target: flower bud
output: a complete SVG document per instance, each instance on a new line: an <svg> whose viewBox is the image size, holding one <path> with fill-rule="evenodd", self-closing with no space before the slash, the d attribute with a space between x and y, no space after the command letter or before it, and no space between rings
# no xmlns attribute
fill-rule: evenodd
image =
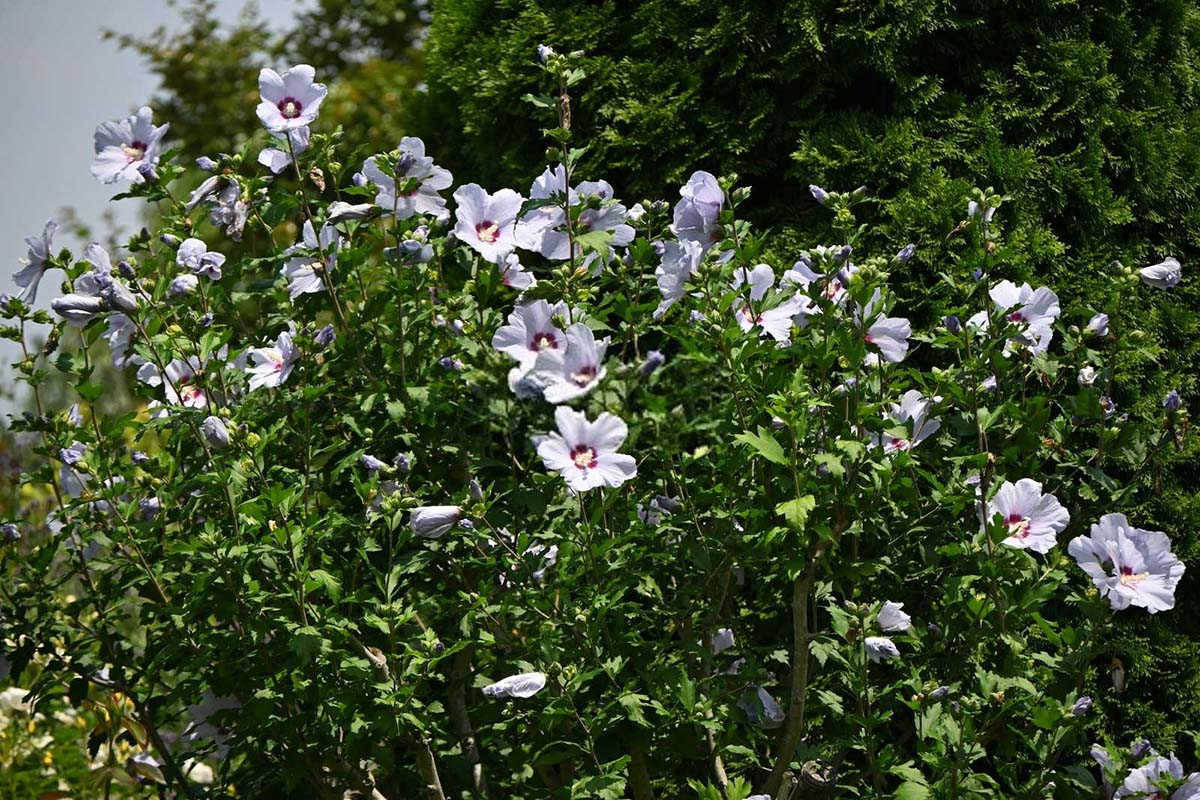
<svg viewBox="0 0 1200 800"><path fill-rule="evenodd" d="M132 265L126 260L122 260L118 262L117 268L120 274L127 279L131 280L136 277L136 271Z"/></svg>
<svg viewBox="0 0 1200 800"><path fill-rule="evenodd" d="M224 449L230 445L230 436L223 420L219 417L210 415L203 420L200 427L202 433L208 444L218 449Z"/></svg>
<svg viewBox="0 0 1200 800"><path fill-rule="evenodd" d="M332 202L327 210L326 223L335 224L341 221L363 219L371 215L376 207L373 203L351 204L341 201Z"/></svg>
<svg viewBox="0 0 1200 800"><path fill-rule="evenodd" d="M199 282L197 275L190 273L184 273L175 277L169 285L167 292L168 298L174 299L192 294L197 290Z"/></svg>
<svg viewBox="0 0 1200 800"><path fill-rule="evenodd" d="M915 253L915 244L910 243L898 252L894 258L894 260L902 264L906 263L911 260Z"/></svg>
<svg viewBox="0 0 1200 800"><path fill-rule="evenodd" d="M139 501L139 510L143 520L149 521L155 518L161 510L161 501L156 497L145 498Z"/></svg>
<svg viewBox="0 0 1200 800"><path fill-rule="evenodd" d="M551 56L556 54L552 48L544 44L538 44L536 50L538 59L541 64L546 64Z"/></svg>
<svg viewBox="0 0 1200 800"><path fill-rule="evenodd" d="M207 313L199 319L199 323L202 328L207 328L211 326L214 320L214 317L212 313Z"/></svg>
<svg viewBox="0 0 1200 800"><path fill-rule="evenodd" d="M21 534L16 524L10 523L6 523L0 526L0 544L9 544L17 542L21 539Z"/></svg>
<svg viewBox="0 0 1200 800"><path fill-rule="evenodd" d="M336 334L332 324L327 324L314 335L314 339L315 343L322 347L326 347L336 339Z"/></svg>
<svg viewBox="0 0 1200 800"><path fill-rule="evenodd" d="M639 368L639 374L643 377L647 377L653 373L665 363L665 357L660 351L652 350L647 353L645 360Z"/></svg>
<svg viewBox="0 0 1200 800"><path fill-rule="evenodd" d="M411 463L409 458L404 454L398 454L393 460L393 465L399 472L406 473L411 470Z"/></svg>
<svg viewBox="0 0 1200 800"><path fill-rule="evenodd" d="M142 451L134 451L131 455L132 462L136 465L141 465L147 463L149 460L149 455Z"/></svg>
<svg viewBox="0 0 1200 800"><path fill-rule="evenodd" d="M1093 705L1093 699L1089 696L1085 695L1078 698L1073 705L1071 710L1072 716L1083 716L1089 713Z"/></svg>
<svg viewBox="0 0 1200 800"><path fill-rule="evenodd" d="M361 187L366 186L369 182L365 175L361 172L355 172L351 179L353 185Z"/></svg>
<svg viewBox="0 0 1200 800"><path fill-rule="evenodd" d="M360 458L360 462L367 470L374 472L389 469L386 463L372 455L364 453Z"/></svg>
<svg viewBox="0 0 1200 800"><path fill-rule="evenodd" d="M135 311L138 306L137 298L122 281L110 280L101 290L102 297L109 307L128 313Z"/></svg>
<svg viewBox="0 0 1200 800"><path fill-rule="evenodd" d="M440 367L448 371L457 372L464 370L464 363L459 359L448 356L443 356L438 362Z"/></svg>
<svg viewBox="0 0 1200 800"><path fill-rule="evenodd" d="M98 314L105 310L104 301L99 297L74 293L69 293L53 300L51 304L52 309L69 323L78 326L85 325Z"/></svg>
<svg viewBox="0 0 1200 800"><path fill-rule="evenodd" d="M181 240L179 237L169 233L165 233L160 235L159 239L162 244L172 247L177 247L181 244Z"/></svg>
<svg viewBox="0 0 1200 800"><path fill-rule="evenodd" d="M1095 369L1089 365L1087 365L1080 369L1077 378L1077 380L1080 386L1092 386L1096 380L1097 374Z"/></svg>
<svg viewBox="0 0 1200 800"><path fill-rule="evenodd" d="M438 538L442 536L462 518L462 509L457 506L421 506L413 509L410 516L409 525L415 534L424 538Z"/></svg>
<svg viewBox="0 0 1200 800"><path fill-rule="evenodd" d="M948 332L952 334L958 334L961 330L961 321L957 315L949 315L943 318L943 323Z"/></svg>
<svg viewBox="0 0 1200 800"><path fill-rule="evenodd" d="M1162 407L1169 413L1175 413L1181 408L1182 404L1181 398L1177 390L1171 390L1166 395L1162 403Z"/></svg>
<svg viewBox="0 0 1200 800"><path fill-rule="evenodd" d="M1103 313L1096 313L1089 321L1085 329L1085 333L1102 338L1106 336L1108 332L1109 316Z"/></svg>
<svg viewBox="0 0 1200 800"><path fill-rule="evenodd" d="M1131 757L1133 761L1139 761L1151 752L1152 746L1149 740L1140 740L1131 746Z"/></svg>
<svg viewBox="0 0 1200 800"><path fill-rule="evenodd" d="M935 702L941 701L943 699L948 695L950 690L949 686L941 685L934 690L928 695L928 699Z"/></svg>
<svg viewBox="0 0 1200 800"><path fill-rule="evenodd" d="M818 203L825 204L828 200L828 194L822 187L815 185L809 185L809 191Z"/></svg>
<svg viewBox="0 0 1200 800"><path fill-rule="evenodd" d="M207 156L201 156L195 160L196 166L200 169L207 172L214 172L219 168L219 164L214 160Z"/></svg>
<svg viewBox="0 0 1200 800"><path fill-rule="evenodd" d="M483 489L480 483L475 479L471 479L468 485L469 495L473 503L479 503L483 501L484 497Z"/></svg>

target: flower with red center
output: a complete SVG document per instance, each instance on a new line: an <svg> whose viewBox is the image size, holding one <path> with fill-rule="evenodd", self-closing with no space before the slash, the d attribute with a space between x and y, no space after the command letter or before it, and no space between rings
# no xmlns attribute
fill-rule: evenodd
<svg viewBox="0 0 1200 800"><path fill-rule="evenodd" d="M203 384L204 366L196 355L185 359L175 359L168 363L162 372L151 362L144 363L138 368L137 376L142 382L152 386L162 385L167 404L190 408L201 409L207 406L209 400Z"/></svg>
<svg viewBox="0 0 1200 800"><path fill-rule="evenodd" d="M1056 536L1068 525L1070 517L1067 511L1052 494L1042 494L1042 484L1034 480L1025 478L1014 483L1004 482L987 506L987 518L991 519L1000 516L1010 535L1001 543L1013 547L1045 554L1056 544Z"/></svg>
<svg viewBox="0 0 1200 800"><path fill-rule="evenodd" d="M636 462L631 456L616 452L629 434L626 424L612 414L602 413L593 421L589 421L584 413L575 411L566 406L559 406L554 413L558 432L535 438L538 453L547 468L560 472L573 492L581 492L602 486L615 488L636 475Z"/></svg>
<svg viewBox="0 0 1200 800"><path fill-rule="evenodd" d="M323 225L319 235L315 231L311 221L306 221L302 229L302 241L288 249L285 254L296 254L282 265L279 273L289 281L289 299L294 303L299 296L308 293L318 293L324 290L324 275L333 271L337 264L338 252L342 242L335 227L327 223Z"/></svg>
<svg viewBox="0 0 1200 800"><path fill-rule="evenodd" d="M95 155L91 168L91 174L103 183L114 183L119 181L142 182L158 163L161 139L170 125L154 127L152 123L152 113L149 107L143 106L133 115L125 119L105 122L96 127L94 138Z"/></svg>
<svg viewBox="0 0 1200 800"><path fill-rule="evenodd" d="M552 321L555 316L565 317L568 313L567 305L561 301L551 306L546 300L540 299L535 301L517 304L508 317L507 324L498 329L491 340L493 348L505 353L517 361L523 371L529 370L542 352L562 349L565 333Z"/></svg>
<svg viewBox="0 0 1200 800"><path fill-rule="evenodd" d="M516 244L514 234L516 219L524 200L521 195L510 189L502 189L491 195L477 184L471 183L458 188L453 196L457 204L455 235L492 263L499 263L513 250Z"/></svg>
<svg viewBox="0 0 1200 800"><path fill-rule="evenodd" d="M546 401L555 404L564 403L586 395L605 377L606 373L603 363L608 339L597 342L591 329L585 323L576 323L568 327L565 333L565 348L548 349L541 352L536 360L532 370L543 386L543 396Z"/></svg>
<svg viewBox="0 0 1200 800"><path fill-rule="evenodd" d="M1045 353L1053 337L1053 324L1061 314L1058 296L1046 286L1035 290L1027 283L1019 286L1005 279L992 287L989 293L1000 319L1007 321L1015 330L1009 341L1008 347L1024 347L1036 355ZM988 326L988 312L982 311L972 316L967 322L969 329L986 330Z"/></svg>
<svg viewBox="0 0 1200 800"><path fill-rule="evenodd" d="M897 452L910 450L940 430L940 420L929 416L932 405L941 399L937 397L927 398L915 389L905 393L899 404L891 404L885 423L909 429L909 436L899 436L891 433L873 434L870 440L873 446L882 447L885 454L893 454Z"/></svg>
<svg viewBox="0 0 1200 800"><path fill-rule="evenodd" d="M286 331L279 334L274 345L260 348L251 348L247 354L247 359L250 363L245 372L250 376L249 385L250 391L263 387L277 387L286 381L299 357L299 350L294 346L290 333Z"/></svg>
<svg viewBox="0 0 1200 800"><path fill-rule="evenodd" d="M263 68L258 76L261 100L256 110L259 118L270 132L283 134L309 125L317 118L320 106L328 93L325 85L314 82L315 70L310 65L302 64L290 68L281 75L268 68Z"/></svg>
<svg viewBox="0 0 1200 800"><path fill-rule="evenodd" d="M865 341L876 347L884 360L893 363L899 363L905 358L909 346L908 339L911 334L911 326L906 318L888 317L880 310L882 305L882 292L877 288L872 297L856 314L856 320L860 325L867 320L873 320L864 335Z"/></svg>
<svg viewBox="0 0 1200 800"><path fill-rule="evenodd" d="M1174 591L1185 570L1184 564L1170 551L1170 541L1165 533L1132 527L1122 513L1105 514L1097 524L1092 525L1090 536L1078 536L1069 543L1068 551L1091 578L1102 596L1107 596L1114 611L1132 606L1144 608L1151 614L1174 607Z"/></svg>

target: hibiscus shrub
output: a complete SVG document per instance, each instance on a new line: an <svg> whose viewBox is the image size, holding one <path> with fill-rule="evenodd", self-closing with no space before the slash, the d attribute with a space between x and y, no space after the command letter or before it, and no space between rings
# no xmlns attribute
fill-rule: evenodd
<svg viewBox="0 0 1200 800"><path fill-rule="evenodd" d="M1150 418L1126 417L1109 398L1114 364L1132 349L1133 295L1171 288L1182 276L1175 259L1114 275L1096 309L1062 309L1053 289L1018 282L1023 242L1005 239L1003 197L979 190L946 248L942 279L957 311L930 330L914 332L887 280L914 255L858 253L865 193L811 192L830 211L837 239L796 253L794 265L763 264L769 237L738 216L751 188L697 170L675 202L620 203L608 182L576 172L588 144L572 130L570 90L584 79L578 59L541 48L548 94L528 98L547 115L553 161L524 194L458 182L413 137L370 157L318 122L325 91L309 66L261 73L259 117L278 145L199 161L211 175L182 202L170 185L182 174L147 110L97 129L94 174L155 205L159 231L133 237L116 263L100 245L54 253L52 226L31 241L22 297L4 299L8 335L29 349L38 281L52 267L71 280L51 306L64 321L16 366L38 409L14 423L38 456L23 482L49 488L54 502L5 523L0 631L8 666L35 709L65 701L105 710L89 741L94 784L135 794L276 797L734 798L761 797L1080 797L1112 792L1197 797L1200 780L1170 753L1185 741L1111 742L1096 713L1138 676L1109 647L1111 631L1172 608L1185 567L1171 549L1179 531L1147 531L1121 513L1138 493L1113 475L1158 470L1192 441L1179 395L1170 394ZM103 414L95 359L109 358L130 377L137 407ZM79 400L70 410L45 407L41 389L53 371L68 380Z"/></svg>

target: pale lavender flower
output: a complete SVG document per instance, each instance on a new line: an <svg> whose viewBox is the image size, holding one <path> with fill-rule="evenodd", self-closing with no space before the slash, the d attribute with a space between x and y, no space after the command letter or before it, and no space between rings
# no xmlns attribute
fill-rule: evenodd
<svg viewBox="0 0 1200 800"><path fill-rule="evenodd" d="M724 193L714 175L704 171L695 171L680 191L681 199L676 203L671 231L680 241L697 241L705 251L719 242L720 236L718 221L719 214L724 204Z"/></svg>
<svg viewBox="0 0 1200 800"><path fill-rule="evenodd" d="M903 611L903 604L886 600L876 618L881 630L888 633L905 631L911 627L911 617Z"/></svg>
<svg viewBox="0 0 1200 800"><path fill-rule="evenodd" d="M210 212L210 221L216 226L225 228L225 233L236 241L240 241L249 213L249 205L242 199L240 186L236 183L231 181L218 195L215 203Z"/></svg>
<svg viewBox="0 0 1200 800"><path fill-rule="evenodd" d="M1139 529L1131 526L1123 513L1105 514L1097 524L1092 525L1090 537L1078 536L1069 543L1068 551L1091 578L1102 596L1107 596L1114 611L1132 606L1144 608L1151 614L1174 608L1174 591L1185 570L1183 563L1170 551L1170 539L1162 532Z"/></svg>
<svg viewBox="0 0 1200 800"><path fill-rule="evenodd" d="M656 282L663 299L653 313L654 319L660 319L672 305L686 294L686 286L689 280L698 274L700 265L704 255L703 247L696 241L662 242L661 249L662 261L655 271Z"/></svg>
<svg viewBox="0 0 1200 800"><path fill-rule="evenodd" d="M514 253L510 253L498 267L500 275L501 283L505 286L521 291L531 288L537 284L535 276L530 272L526 271L522 265L518 256Z"/></svg>
<svg viewBox="0 0 1200 800"><path fill-rule="evenodd" d="M628 435L627 426L622 420L606 412L599 415L595 421L589 421L584 413L575 411L566 406L559 406L554 413L558 431L537 439L537 451L547 468L560 472L572 490L579 492L602 486L613 488L636 476L636 462L631 456L616 452Z"/></svg>
<svg viewBox="0 0 1200 800"><path fill-rule="evenodd" d="M993 286L989 293L997 311L1010 323L1016 327L1017 333L1010 341L1010 345L1027 347L1034 355L1045 353L1053 337L1053 324L1060 314L1060 307L1057 295L1047 287L1040 287L1034 291L1027 282L1019 286L1006 279ZM984 310L971 317L967 324L977 329L985 330L988 326L988 314Z"/></svg>
<svg viewBox="0 0 1200 800"><path fill-rule="evenodd" d="M925 397L917 390L913 389L905 393L899 404L891 404L889 414L886 422L908 428L910 432L907 437L898 437L886 434L874 434L871 438L872 444L883 448L886 454L910 450L937 432L941 425L940 420L929 416L933 403L938 399Z"/></svg>
<svg viewBox="0 0 1200 800"><path fill-rule="evenodd" d="M388 215L395 214L396 219L406 219L417 214L427 214L444 221L450 217L445 198L440 193L449 188L453 179L449 171L435 164L431 157L426 156L424 141L415 137L403 137L397 148L396 173L388 174L380 167L376 156L369 157L363 164L362 174L379 188L374 202Z"/></svg>
<svg viewBox="0 0 1200 800"><path fill-rule="evenodd" d="M197 290L199 282L198 275L190 273L183 273L175 277L168 286L167 294L168 298L174 299L192 294Z"/></svg>
<svg viewBox="0 0 1200 800"><path fill-rule="evenodd" d="M895 261L901 264L908 263L915 254L915 244L910 243L899 251L894 258Z"/></svg>
<svg viewBox="0 0 1200 800"><path fill-rule="evenodd" d="M1168 392L1162 402L1162 407L1169 413L1173 413L1179 411L1182 406L1182 401L1178 391L1173 389Z"/></svg>
<svg viewBox="0 0 1200 800"><path fill-rule="evenodd" d="M900 654L898 649L889 637L879 637L872 636L864 638L864 643L868 659L872 662L879 662L899 658Z"/></svg>
<svg viewBox="0 0 1200 800"><path fill-rule="evenodd" d="M293 154L297 157L308 149L311 137L310 130L307 126L271 133L277 139L290 141L290 150L285 148L269 147L262 149L257 158L258 163L268 168L273 174L278 175L291 166L293 159Z"/></svg>
<svg viewBox="0 0 1200 800"><path fill-rule="evenodd" d="M999 514L1010 535L1001 542L1009 546L1045 554L1057 543L1056 535L1067 527L1070 518L1069 513L1052 494L1043 494L1041 483L1024 477L1015 483L1005 481L987 506L988 520Z"/></svg>
<svg viewBox="0 0 1200 800"><path fill-rule="evenodd" d="M200 426L201 432L208 444L218 449L222 449L227 448L230 444L230 434L223 420L219 417L210 415L203 420Z"/></svg>
<svg viewBox="0 0 1200 800"><path fill-rule="evenodd" d="M461 507L450 505L442 506L423 506L412 509L409 522L410 527L416 535L425 538L440 538L462 519L463 513Z"/></svg>
<svg viewBox="0 0 1200 800"><path fill-rule="evenodd" d="M1071 712L1073 716L1084 716L1090 712L1093 706L1093 700L1090 696L1084 695L1077 699L1073 705Z"/></svg>
<svg viewBox="0 0 1200 800"><path fill-rule="evenodd" d="M1108 334L1109 315L1102 313L1096 313L1089 321L1084 330L1087 334L1103 338Z"/></svg>
<svg viewBox="0 0 1200 800"><path fill-rule="evenodd" d="M47 221L41 236L26 236L27 254L20 262L23 266L19 271L13 274L12 278L15 285L23 289L19 296L23 301L31 304L35 302L40 281L52 256L52 239L59 226L52 218Z"/></svg>
<svg viewBox="0 0 1200 800"><path fill-rule="evenodd" d="M515 248L514 233L517 215L524 201L521 195L507 187L489 195L479 184L471 183L458 187L453 196L457 204L455 233L458 238L480 253L485 260L497 263Z"/></svg>
<svg viewBox="0 0 1200 800"><path fill-rule="evenodd" d="M318 117L319 108L328 93L325 84L314 83L315 71L310 65L302 64L290 68L281 75L268 68L263 68L259 75L259 85L261 100L256 110L259 119L271 133L282 133L310 125Z"/></svg>
<svg viewBox="0 0 1200 800"><path fill-rule="evenodd" d="M819 203L824 204L828 201L828 193L822 187L815 185L809 185L809 190L814 199Z"/></svg>
<svg viewBox="0 0 1200 800"><path fill-rule="evenodd" d="M493 348L508 355L519 363L522 372L533 366L540 353L549 350L562 350L566 344L564 331L557 327L553 321L554 316L566 317L568 310L567 305L560 301L552 306L542 299L518 304L508 316L507 324L498 329L491 340Z"/></svg>
<svg viewBox="0 0 1200 800"><path fill-rule="evenodd" d="M253 348L248 351L248 358L250 365L245 369L250 378L249 387L250 392L262 387L277 387L286 381L299 357L299 352L293 343L290 333L286 331L279 334L274 345L260 348Z"/></svg>
<svg viewBox="0 0 1200 800"><path fill-rule="evenodd" d="M538 44L536 50L539 62L544 65L550 57L556 54L554 49L544 44Z"/></svg>
<svg viewBox="0 0 1200 800"><path fill-rule="evenodd" d="M389 469L388 465L383 461L372 455L364 453L360 458L360 462L364 468L373 472L381 470Z"/></svg>
<svg viewBox="0 0 1200 800"><path fill-rule="evenodd" d="M202 156L195 159L195 165L200 169L207 172L215 172L219 167L218 162L207 156Z"/></svg>
<svg viewBox="0 0 1200 800"><path fill-rule="evenodd" d="M957 315L949 315L943 318L943 324L948 332L952 334L958 334L961 330L961 321Z"/></svg>
<svg viewBox="0 0 1200 800"><path fill-rule="evenodd" d="M324 289L323 275L331 272L336 268L339 248L341 244L337 229L328 223L322 226L319 236L315 231L310 219L303 224L301 242L288 249L286 254L296 254L282 265L279 274L289 281L289 298L293 302L304 293L318 293Z"/></svg>
<svg viewBox="0 0 1200 800"><path fill-rule="evenodd" d="M159 158L161 140L170 125L153 126L151 109L144 105L133 115L125 119L100 123L95 130L94 139L95 156L91 168L91 175L106 184L122 181L141 183L148 174L152 175Z"/></svg>
<svg viewBox="0 0 1200 800"><path fill-rule="evenodd" d="M180 244L176 257L176 264L187 269L198 275L214 280L220 280L222 276L221 267L227 259L223 254L208 250L206 245L202 240L193 237L185 240Z"/></svg>
<svg viewBox="0 0 1200 800"><path fill-rule="evenodd" d="M911 326L907 318L888 317L881 311L876 313L882 304L881 290L876 289L872 297L862 309L858 317L860 324L864 321L873 319L865 334L866 342L877 347L883 359L891 363L899 363L905 358L909 346L908 339L911 334Z"/></svg>
<svg viewBox="0 0 1200 800"><path fill-rule="evenodd" d="M109 347L114 366L119 369L124 367L131 360L128 352L136 327L131 318L122 313L112 313L106 316L106 327L104 335Z"/></svg>
<svg viewBox="0 0 1200 800"><path fill-rule="evenodd" d="M543 689L546 683L546 674L539 672L530 672L510 676L482 688L482 692L486 696L498 699L525 699L533 696Z"/></svg>
<svg viewBox="0 0 1200 800"><path fill-rule="evenodd" d="M783 709L765 688L761 686L756 686L753 693L747 692L737 702L737 706L745 712L749 721L754 724L766 729L775 729L782 725L786 715Z"/></svg>
<svg viewBox="0 0 1200 800"><path fill-rule="evenodd" d="M543 382L543 399L553 404L565 403L588 394L607 375L603 362L608 342L607 338L597 342L591 329L585 323L575 323L565 330L565 349L546 349L539 353L531 369Z"/></svg>
<svg viewBox="0 0 1200 800"><path fill-rule="evenodd" d="M1136 798L1136 800L1163 800L1164 796L1157 785L1165 779L1181 780L1184 776L1182 763L1172 753L1169 757L1157 756L1145 765L1131 770L1121 785L1116 789L1115 798ZM1177 792L1171 798L1179 797Z"/></svg>
<svg viewBox="0 0 1200 800"><path fill-rule="evenodd" d="M1154 288L1163 289L1174 287L1180 282L1182 269L1180 262L1171 256L1161 262L1141 269L1139 273L1141 279L1145 284Z"/></svg>

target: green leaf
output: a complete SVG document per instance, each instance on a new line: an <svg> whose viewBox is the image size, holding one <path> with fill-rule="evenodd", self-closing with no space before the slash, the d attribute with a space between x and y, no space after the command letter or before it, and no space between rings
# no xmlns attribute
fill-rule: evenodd
<svg viewBox="0 0 1200 800"><path fill-rule="evenodd" d="M784 466L790 465L780 444L766 428L759 426L756 434L744 432L736 436L733 440L751 448L760 456L770 462Z"/></svg>
<svg viewBox="0 0 1200 800"><path fill-rule="evenodd" d="M776 506L776 512L785 518L789 525L797 531L802 531L805 527L808 516L815 507L815 499L813 495L809 494L787 501Z"/></svg>
<svg viewBox="0 0 1200 800"><path fill-rule="evenodd" d="M893 796L896 800L922 800L929 797L930 793L928 785L921 783L907 781L898 787Z"/></svg>

